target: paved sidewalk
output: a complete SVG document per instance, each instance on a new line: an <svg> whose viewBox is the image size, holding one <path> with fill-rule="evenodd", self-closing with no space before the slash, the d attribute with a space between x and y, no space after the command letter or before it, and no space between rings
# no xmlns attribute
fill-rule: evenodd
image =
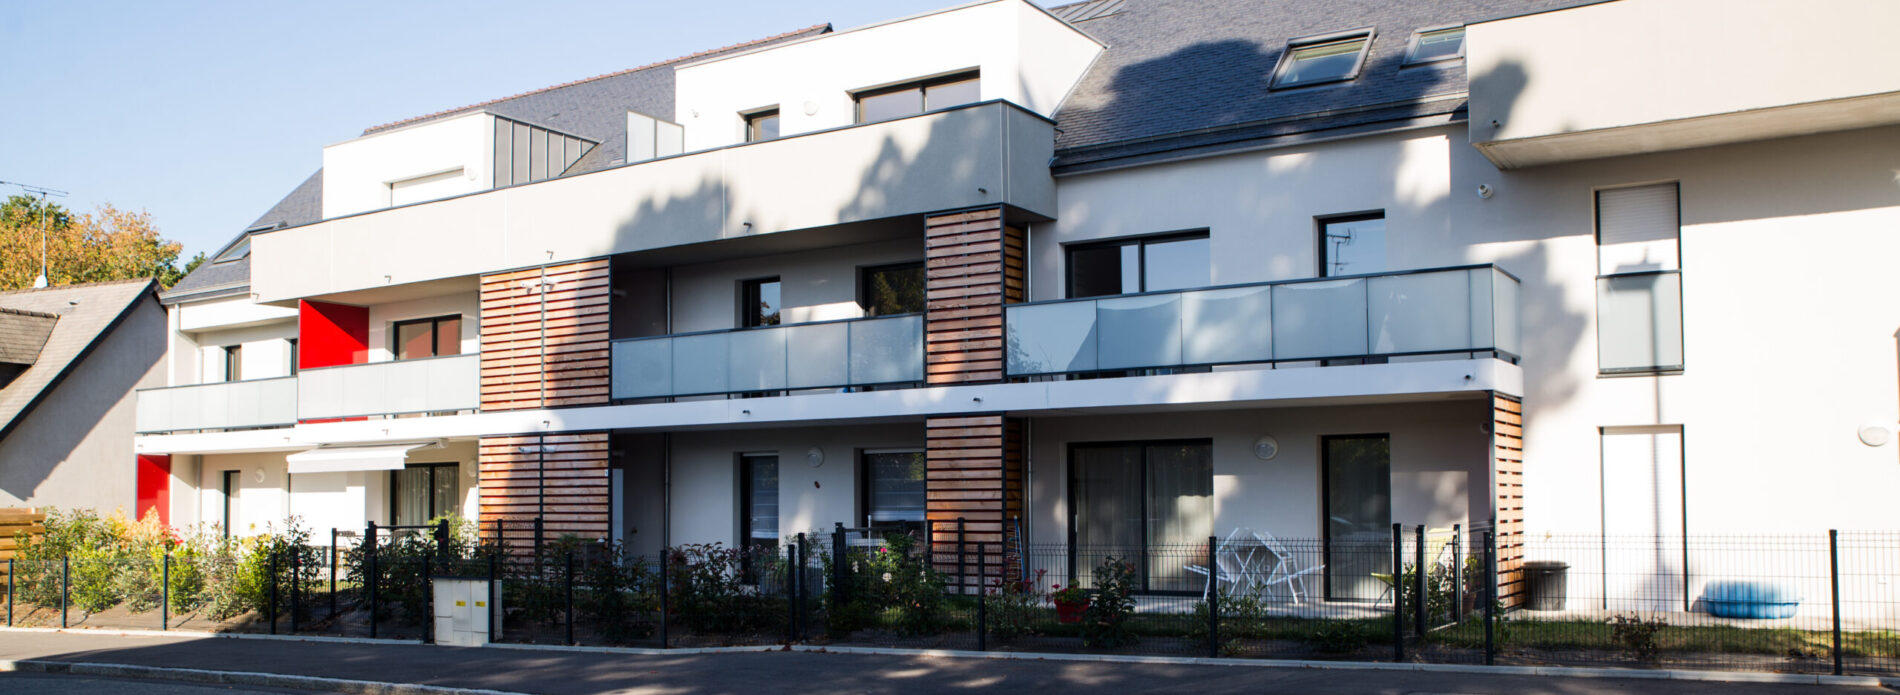
<svg viewBox="0 0 1900 695"><path fill-rule="evenodd" d="M269 673L558 695L613 693L724 694L756 695L784 692L829 692L916 695L991 690L1042 695L1068 692L1233 694L1250 693L1529 694L1572 695L1663 693L1722 695L1794 694L1893 695L1877 687L1674 681L1634 678L1579 678L1377 670L1313 669L1031 660L1002 660L890 655L756 651L710 654L638 655L576 651L450 648L408 644L364 644L311 641L0 631L0 660L44 660Z"/></svg>

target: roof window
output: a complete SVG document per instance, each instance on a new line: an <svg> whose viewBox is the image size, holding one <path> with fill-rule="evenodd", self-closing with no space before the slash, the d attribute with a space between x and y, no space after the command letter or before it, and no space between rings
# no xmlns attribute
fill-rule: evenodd
<svg viewBox="0 0 1900 695"><path fill-rule="evenodd" d="M1413 34L1404 64L1411 65L1451 60L1463 57L1465 30L1463 26L1422 29Z"/></svg>
<svg viewBox="0 0 1900 695"><path fill-rule="evenodd" d="M227 263L245 258L250 254L251 246L251 239L249 233L215 258L212 263Z"/></svg>
<svg viewBox="0 0 1900 695"><path fill-rule="evenodd" d="M1353 79L1359 72L1372 37L1370 28L1356 31L1307 38L1290 41L1275 71L1271 84L1275 89L1305 86Z"/></svg>

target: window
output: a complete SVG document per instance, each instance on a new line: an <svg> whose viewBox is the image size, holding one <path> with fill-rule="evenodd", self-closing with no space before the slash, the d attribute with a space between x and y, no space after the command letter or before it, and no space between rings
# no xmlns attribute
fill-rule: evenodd
<svg viewBox="0 0 1900 695"><path fill-rule="evenodd" d="M299 343L297 338L288 339L288 355L289 361L288 370L288 374L293 376L297 374L299 370Z"/></svg>
<svg viewBox="0 0 1900 695"><path fill-rule="evenodd" d="M781 284L778 277L773 277L745 281L742 286L740 309L742 327L774 326L781 324Z"/></svg>
<svg viewBox="0 0 1900 695"><path fill-rule="evenodd" d="M1072 246L1068 250L1069 297L1075 298L1207 287L1211 282L1210 242L1206 231Z"/></svg>
<svg viewBox="0 0 1900 695"><path fill-rule="evenodd" d="M1392 269L1387 259L1385 221L1382 212L1320 219L1320 276L1325 277L1385 272Z"/></svg>
<svg viewBox="0 0 1900 695"><path fill-rule="evenodd" d="M927 309L925 264L920 262L863 268L860 272L859 302L867 316L885 316L899 314L923 312Z"/></svg>
<svg viewBox="0 0 1900 695"><path fill-rule="evenodd" d="M240 512L238 496L241 488L240 482L242 471L236 470L221 471L222 513L220 521L222 528L223 536L227 538L231 537Z"/></svg>
<svg viewBox="0 0 1900 695"><path fill-rule="evenodd" d="M922 533L926 524L926 457L923 451L902 451L898 452L867 452L863 455L862 486L866 526Z"/></svg>
<svg viewBox="0 0 1900 695"><path fill-rule="evenodd" d="M1391 573L1391 466L1390 437L1387 433L1322 437L1322 514L1325 519L1323 549L1324 595L1327 600L1377 600L1388 586L1374 575Z"/></svg>
<svg viewBox="0 0 1900 695"><path fill-rule="evenodd" d="M980 81L976 72L969 72L954 75L859 92L854 95L857 105L857 123L869 123L894 119L975 102L980 99Z"/></svg>
<svg viewBox="0 0 1900 695"><path fill-rule="evenodd" d="M242 368L242 345L230 345L222 347L223 359L223 381L230 382L241 380Z"/></svg>
<svg viewBox="0 0 1900 695"><path fill-rule="evenodd" d="M452 170L396 181L389 182L389 206L397 206L449 197L466 191L468 187L462 183L465 171L459 167Z"/></svg>
<svg viewBox="0 0 1900 695"><path fill-rule="evenodd" d="M399 360L460 354L461 316L455 315L398 322L394 323L394 357Z"/></svg>
<svg viewBox="0 0 1900 695"><path fill-rule="evenodd" d="M776 554L779 536L779 488L778 457L774 454L747 454L740 457L740 476L741 488L739 545L751 551L746 567L747 583L756 583L757 570L767 556Z"/></svg>
<svg viewBox="0 0 1900 695"><path fill-rule="evenodd" d="M1413 34L1404 64L1411 65L1456 59L1464 55L1465 27L1459 26L1420 30Z"/></svg>
<svg viewBox="0 0 1900 695"><path fill-rule="evenodd" d="M1206 440L1076 444L1070 450L1071 490L1072 568L1093 568L1111 555L1137 562L1139 588L1144 591L1200 592L1206 579L1187 571L1183 565L1196 563L1191 553L1166 552L1150 555L1151 546L1187 547L1198 542L1203 546L1213 532L1212 499L1213 477L1211 441ZM1085 587L1093 583L1088 576L1073 576L1069 580Z"/></svg>
<svg viewBox="0 0 1900 695"><path fill-rule="evenodd" d="M779 135L780 111L776 108L749 114L744 116L746 130L745 137L746 142L757 142L777 139Z"/></svg>
<svg viewBox="0 0 1900 695"><path fill-rule="evenodd" d="M1603 538L1643 539L1637 543L1621 543L1604 550L1605 608L1612 610L1659 611L1686 610L1685 517L1685 485L1682 453L1683 431L1680 426L1609 427L1601 429L1601 518Z"/></svg>
<svg viewBox="0 0 1900 695"><path fill-rule="evenodd" d="M223 252L217 255L212 262L218 264L233 262L245 258L250 254L251 240L248 234Z"/></svg>
<svg viewBox="0 0 1900 695"><path fill-rule="evenodd" d="M1679 372L1684 366L1679 248L1680 227L1677 183L1598 190L1597 195L1597 237L1599 253L1597 320L1600 373L1608 374Z"/></svg>
<svg viewBox="0 0 1900 695"><path fill-rule="evenodd" d="M1302 39L1290 42L1277 66L1271 82L1271 88L1285 88L1311 85L1352 79L1358 74L1372 37L1370 29L1354 32Z"/></svg>
<svg viewBox="0 0 1900 695"><path fill-rule="evenodd" d="M440 516L458 511L459 464L455 463L410 464L401 470L391 472L391 517L396 525L408 526L423 525Z"/></svg>

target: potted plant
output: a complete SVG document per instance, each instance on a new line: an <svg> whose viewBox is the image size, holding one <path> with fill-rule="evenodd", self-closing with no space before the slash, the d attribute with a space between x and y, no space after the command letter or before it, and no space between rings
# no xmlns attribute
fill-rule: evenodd
<svg viewBox="0 0 1900 695"><path fill-rule="evenodd" d="M1050 600L1056 605L1059 624L1079 624L1090 602L1089 594L1079 587L1074 586L1064 587L1060 584L1052 585L1053 590L1050 595Z"/></svg>

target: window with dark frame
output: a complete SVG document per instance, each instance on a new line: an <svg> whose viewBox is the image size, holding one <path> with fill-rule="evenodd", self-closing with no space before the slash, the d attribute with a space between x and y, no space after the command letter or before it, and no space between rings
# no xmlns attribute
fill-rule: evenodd
<svg viewBox="0 0 1900 695"><path fill-rule="evenodd" d="M740 458L740 524L738 543L745 552L744 583L758 583L758 567L769 557L776 555L779 538L779 462L777 454L742 454Z"/></svg>
<svg viewBox="0 0 1900 695"><path fill-rule="evenodd" d="M1385 219L1383 211L1328 217L1318 219L1320 277L1330 277L1385 272L1392 269L1388 259Z"/></svg>
<svg viewBox="0 0 1900 695"><path fill-rule="evenodd" d="M223 346L223 380L229 382L241 380L242 345L237 345Z"/></svg>
<svg viewBox="0 0 1900 695"><path fill-rule="evenodd" d="M927 307L925 263L917 262L867 267L860 269L859 303L867 316L882 316L924 312Z"/></svg>
<svg viewBox="0 0 1900 695"><path fill-rule="evenodd" d="M776 108L745 114L745 141L750 142L758 142L778 139L780 132L780 111Z"/></svg>
<svg viewBox="0 0 1900 695"><path fill-rule="evenodd" d="M976 102L980 100L980 79L976 71L945 76L863 91L855 93L857 123L873 123Z"/></svg>
<svg viewBox="0 0 1900 695"><path fill-rule="evenodd" d="M1289 42L1271 78L1270 88L1277 89L1297 87L1351 80L1359 74L1372 39L1371 30L1350 32L1295 40Z"/></svg>
<svg viewBox="0 0 1900 695"><path fill-rule="evenodd" d="M409 464L400 470L390 472L390 490L391 518L396 525L410 526L426 524L439 517L457 511L459 504L459 464L454 462Z"/></svg>
<svg viewBox="0 0 1900 695"><path fill-rule="evenodd" d="M781 283L779 277L770 277L743 281L739 309L742 328L781 325Z"/></svg>
<svg viewBox="0 0 1900 695"><path fill-rule="evenodd" d="M860 477L861 503L866 527L922 534L926 526L926 461L924 451L867 451L862 456Z"/></svg>
<svg viewBox="0 0 1900 695"><path fill-rule="evenodd" d="M294 376L299 372L299 341L295 338L290 338L288 342L289 361L288 374Z"/></svg>
<svg viewBox="0 0 1900 695"><path fill-rule="evenodd" d="M1205 230L1073 245L1067 248L1068 276L1068 297L1078 298L1208 287L1211 283L1210 239Z"/></svg>
<svg viewBox="0 0 1900 695"><path fill-rule="evenodd" d="M394 323L392 352L397 360L413 359L460 354L461 328L461 315L451 315L421 319L401 321Z"/></svg>
<svg viewBox="0 0 1900 695"><path fill-rule="evenodd" d="M1680 255L1679 185L1675 182L1601 189L1596 192L1596 232L1599 260L1596 313L1600 375L1663 374L1683 371L1685 362L1682 326L1682 277Z"/></svg>
<svg viewBox="0 0 1900 695"><path fill-rule="evenodd" d="M1464 51L1465 27L1461 26L1420 29L1413 34L1403 65L1414 65L1451 60L1463 57Z"/></svg>
<svg viewBox="0 0 1900 695"><path fill-rule="evenodd" d="M238 470L226 470L221 472L221 486L223 495L221 524L224 538L232 537L235 520L234 513L238 508L236 496L241 488L239 480L242 472Z"/></svg>
<svg viewBox="0 0 1900 695"><path fill-rule="evenodd" d="M1119 442L1075 443L1069 446L1070 583L1088 588L1093 582L1087 571L1113 556L1136 564L1139 591L1154 593L1199 593L1206 583L1185 567L1194 561L1190 555L1176 552L1150 552L1157 547L1188 547L1198 542L1201 546L1213 532L1213 460L1211 439Z"/></svg>

